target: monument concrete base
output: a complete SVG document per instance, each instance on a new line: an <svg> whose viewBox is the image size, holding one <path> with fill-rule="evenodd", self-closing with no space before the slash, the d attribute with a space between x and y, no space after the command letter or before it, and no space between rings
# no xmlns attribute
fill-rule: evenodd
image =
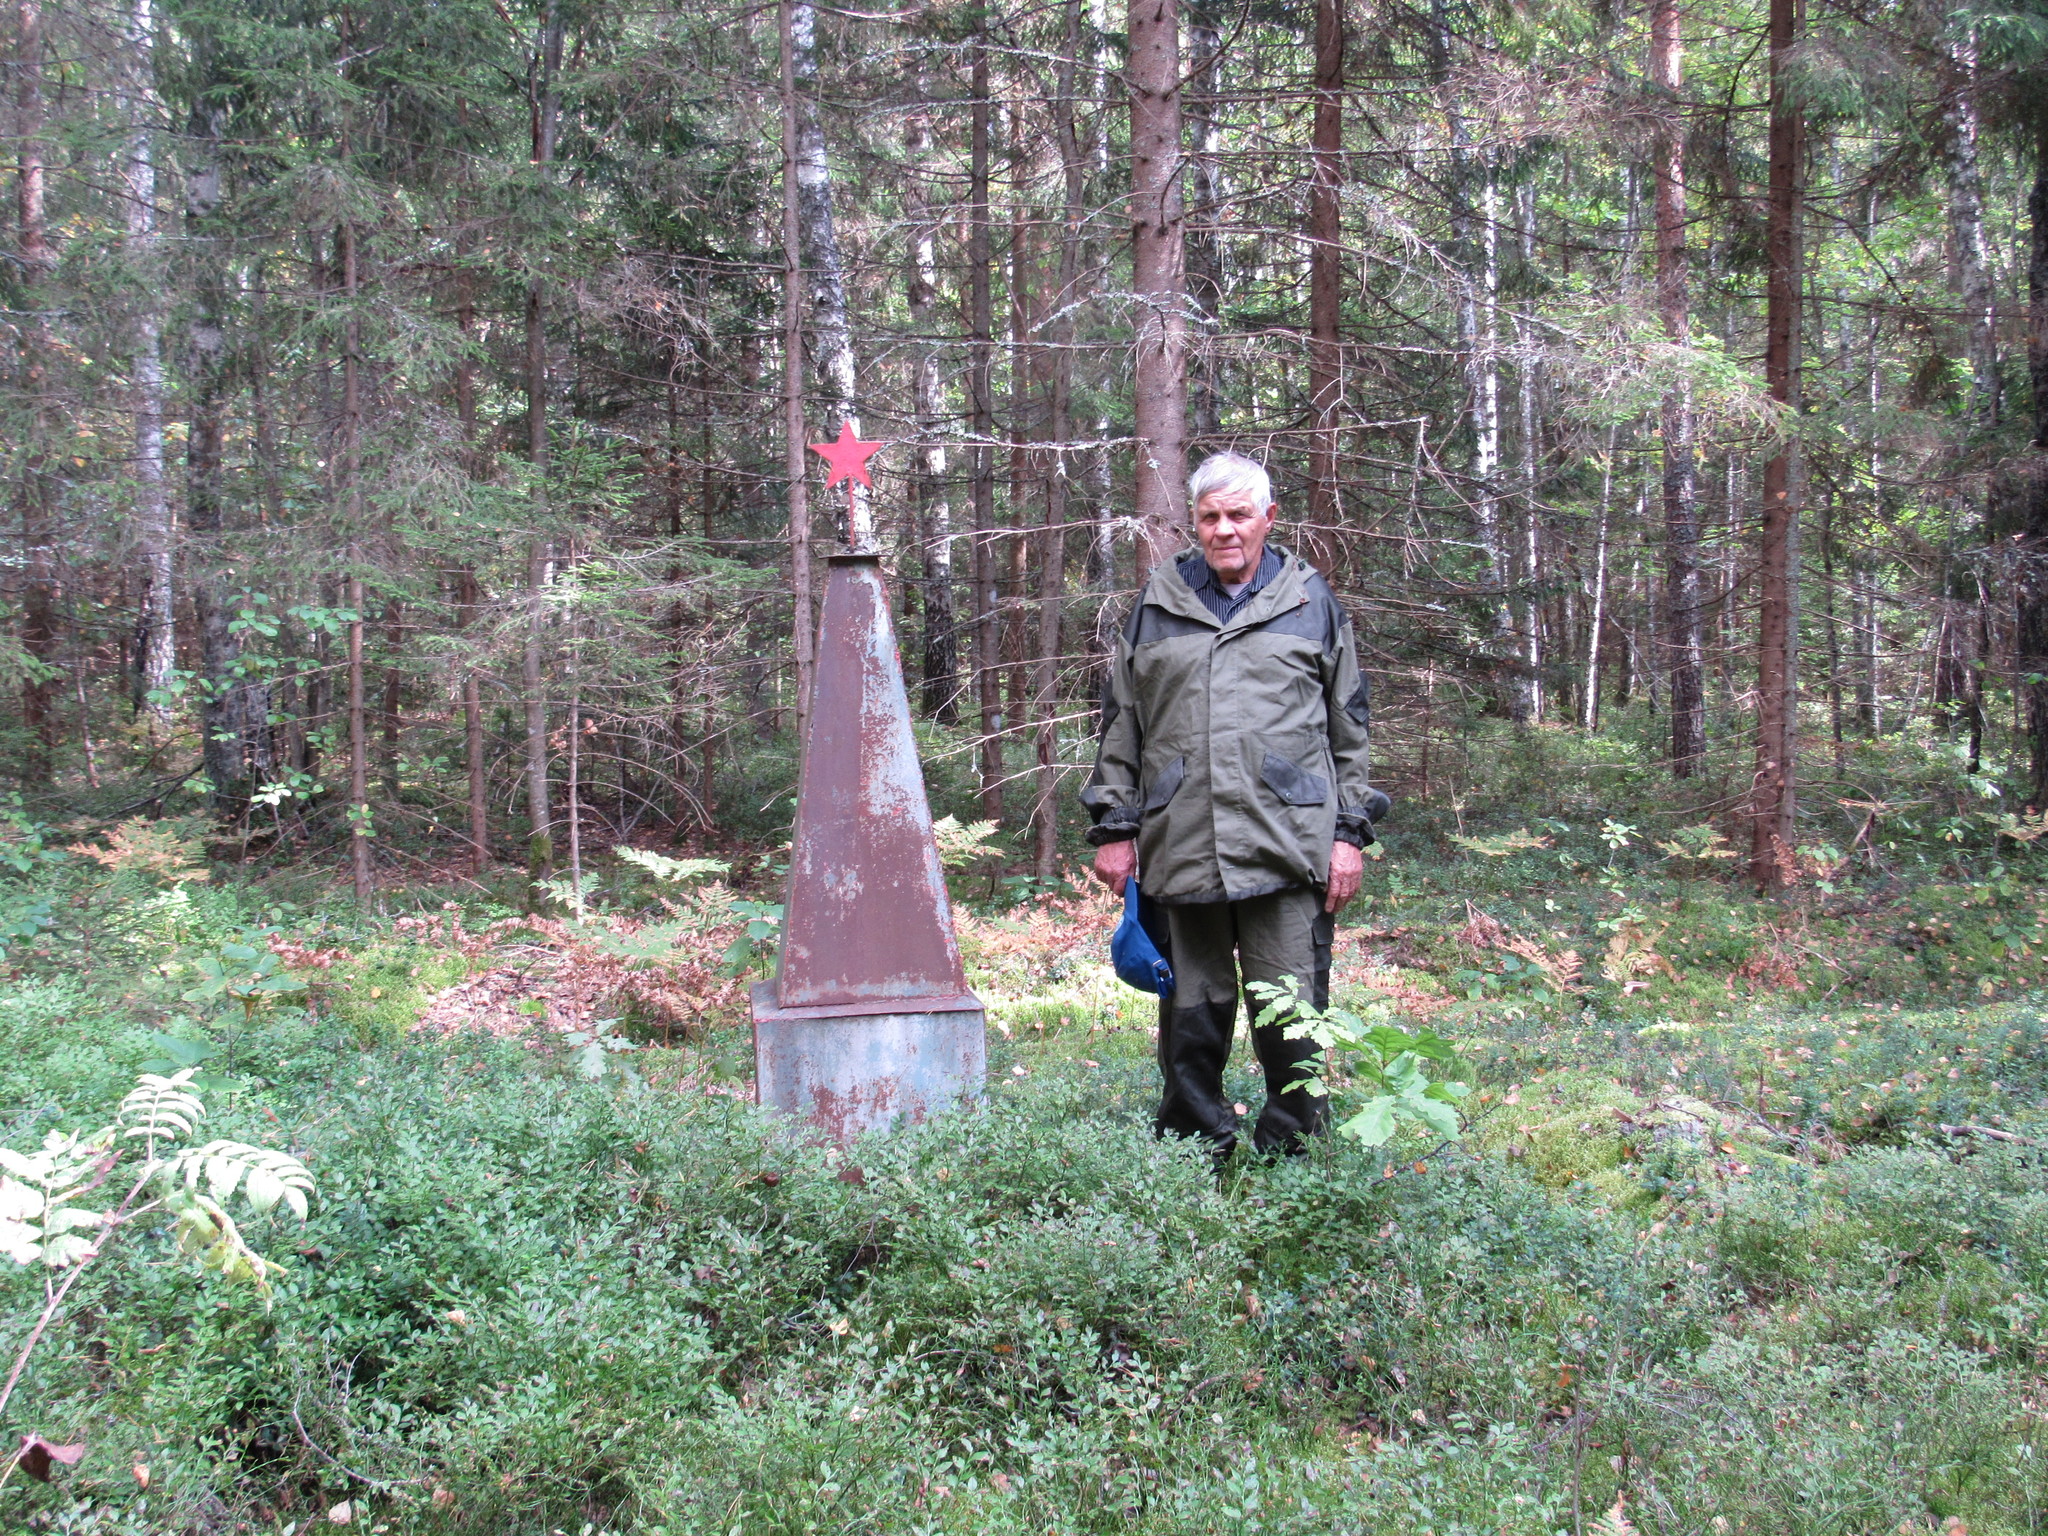
<svg viewBox="0 0 2048 1536"><path fill-rule="evenodd" d="M759 1104L815 1123L838 1141L898 1123L915 1123L964 1099L979 1097L985 1078L985 1013L971 992L948 997L894 999L869 1003L785 1008L776 1004L774 982L760 982L751 989Z"/></svg>

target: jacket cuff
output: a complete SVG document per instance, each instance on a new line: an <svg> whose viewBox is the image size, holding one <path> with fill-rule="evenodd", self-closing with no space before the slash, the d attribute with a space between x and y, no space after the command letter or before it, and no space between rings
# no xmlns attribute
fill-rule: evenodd
<svg viewBox="0 0 2048 1536"><path fill-rule="evenodd" d="M1086 842L1092 846L1099 847L1112 843L1132 840L1137 836L1138 828L1135 823L1125 823L1106 819L1103 823L1087 828L1083 835Z"/></svg>
<svg viewBox="0 0 2048 1536"><path fill-rule="evenodd" d="M1381 790L1367 788L1363 807L1340 805L1336 823L1335 839L1362 848L1375 844L1374 824L1385 818L1391 809L1391 800Z"/></svg>

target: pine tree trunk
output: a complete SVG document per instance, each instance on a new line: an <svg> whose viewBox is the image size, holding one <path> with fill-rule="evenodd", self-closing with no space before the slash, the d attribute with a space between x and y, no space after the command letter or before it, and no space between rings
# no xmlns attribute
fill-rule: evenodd
<svg viewBox="0 0 2048 1536"><path fill-rule="evenodd" d="M1311 425L1309 464L1309 519L1318 540L1335 542L1342 520L1338 465L1339 412L1343 393L1340 330L1341 296L1341 215L1345 41L1343 0L1316 0L1315 67L1309 229L1309 382Z"/></svg>
<svg viewBox="0 0 2048 1536"><path fill-rule="evenodd" d="M337 234L340 273L347 313L345 322L341 414L341 450L338 457L343 503L343 524L348 540L348 567L344 589L344 605L349 615L346 633L346 726L348 735L350 859L356 901L366 903L375 895L371 845L371 812L368 800L368 747L365 711L364 640L365 589L360 575L365 553L360 542L363 516L361 461L362 430L361 329L357 308L360 280L355 226L342 223Z"/></svg>
<svg viewBox="0 0 2048 1536"><path fill-rule="evenodd" d="M968 220L969 345L968 386L971 433L971 500L974 535L972 571L975 624L975 684L980 713L980 794L983 817L1001 822L1003 762L1001 739L1000 632L994 548L993 282L990 207L991 102L987 35L977 32L972 47L970 177Z"/></svg>
<svg viewBox="0 0 2048 1536"><path fill-rule="evenodd" d="M540 901L536 886L554 876L553 818L549 780L548 707L544 663L547 616L546 593L553 565L551 543L543 536L532 539L528 551L527 621L522 654L522 688L525 718L525 766L530 827L528 856L529 902ZM550 521L549 485L548 369L544 286L537 275L528 284L525 318L525 384L528 412L528 455L532 472L535 527L544 530ZM564 46L558 0L546 0L534 69L532 160L544 176L553 160L559 112L556 82Z"/></svg>
<svg viewBox="0 0 2048 1536"><path fill-rule="evenodd" d="M198 94L187 134L195 155L184 176L187 244L195 267L194 312L188 336L192 359L187 457L187 520L192 593L200 653L200 730L203 761L216 814L230 819L246 813L251 795L272 774L268 685L236 676L242 647L231 625L230 596L225 575L223 462L228 382L226 323L229 278L216 220L223 194L220 146L228 114L209 93ZM195 58L211 63L210 38L194 44Z"/></svg>
<svg viewBox="0 0 2048 1536"><path fill-rule="evenodd" d="M2014 605L2013 665L2016 713L2022 716L2029 749L2029 804L2036 809L2048 808L2048 114L2037 113L2034 127L2034 174L2028 204L2031 226L2028 272L2029 322L2028 368L2033 408L2033 439L2024 453L2002 465L1993 481L1989 503L1991 533L2007 545Z"/></svg>
<svg viewBox="0 0 2048 1536"><path fill-rule="evenodd" d="M1204 0L1189 5L1187 119L1191 146L1187 162L1186 286L1196 333L1191 345L1190 388L1190 430L1197 444L1211 447L1221 432L1223 388L1218 340L1224 279L1222 135L1219 111L1222 83L1222 28L1214 6Z"/></svg>
<svg viewBox="0 0 2048 1536"><path fill-rule="evenodd" d="M481 876L491 863L486 752L480 670L473 660L464 666L461 687L469 833L473 874ZM474 342L475 322L473 288L470 276L464 272L456 319L465 348L457 363L454 380L463 472L472 479L480 478L475 368L469 348ZM474 627L480 615L482 593L473 568L466 565L456 571L457 625L466 632Z"/></svg>
<svg viewBox="0 0 2048 1536"><path fill-rule="evenodd" d="M1140 575L1175 554L1186 517L1187 355L1184 230L1181 182L1181 71L1178 0L1130 0L1128 15L1132 174L1133 278L1137 315L1133 396L1135 437L1134 512L1138 519Z"/></svg>
<svg viewBox="0 0 2048 1536"><path fill-rule="evenodd" d="M1074 311L1079 300L1082 231L1085 218L1085 165L1075 126L1075 96L1081 13L1079 0L1065 0L1065 46L1057 72L1054 126L1063 172L1063 203L1057 289L1053 303L1050 427L1053 460L1047 480L1038 601L1039 627L1034 688L1037 719L1037 780L1034 810L1034 871L1040 880L1051 880L1057 873L1058 827L1058 673L1062 653L1062 619L1071 458L1065 445L1072 437Z"/></svg>
<svg viewBox="0 0 2048 1536"><path fill-rule="evenodd" d="M1791 447L1788 442L1764 465L1763 519L1758 566L1759 603L1758 728L1749 876L1760 889L1778 889L1790 874L1797 841L1795 822L1795 759L1797 726L1796 637L1793 618L1797 508ZM1769 16L1770 96L1766 378L1771 397L1789 412L1797 407L1799 318L1802 276L1799 221L1804 150L1804 123L1792 91L1792 56L1801 28L1800 0L1771 0Z"/></svg>
<svg viewBox="0 0 2048 1536"><path fill-rule="evenodd" d="M22 681L23 781L32 790L48 787L58 735L53 702L53 677L57 647L56 559L53 541L47 393L50 334L37 296L55 261L48 243L45 209L43 46L40 0L21 0L17 7L14 56L17 151L17 252L22 287L32 314L19 326L22 392L28 407L17 496L23 560L20 637L23 650L36 666Z"/></svg>
<svg viewBox="0 0 2048 1536"><path fill-rule="evenodd" d="M1660 410L1665 548L1665 654L1669 679L1672 775L1680 780L1694 777L1703 762L1705 721L1698 557L1699 533L1694 413L1690 382L1682 380L1665 392ZM1651 13L1651 74L1663 106L1653 144L1657 308L1665 335L1677 347L1689 346L1690 321L1685 226L1684 133L1680 96L1683 80L1681 16L1678 0L1654 0Z"/></svg>
<svg viewBox="0 0 2048 1536"><path fill-rule="evenodd" d="M1010 199L1008 308L1009 444L1008 506L1013 533L1003 542L1003 648L1007 679L1005 720L1014 728L1028 724L1032 717L1028 567L1031 541L1025 534L1030 496L1029 452L1035 413L1032 388L1033 334L1031 263L1034 220L1025 200L1028 172L1021 101L1006 104Z"/></svg>

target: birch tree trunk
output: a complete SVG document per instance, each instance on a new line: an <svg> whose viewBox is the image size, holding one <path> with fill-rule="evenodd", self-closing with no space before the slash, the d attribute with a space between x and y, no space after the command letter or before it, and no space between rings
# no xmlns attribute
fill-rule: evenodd
<svg viewBox="0 0 2048 1536"><path fill-rule="evenodd" d="M1140 576L1175 554L1186 517L1187 345L1183 201L1181 187L1181 71L1178 0L1130 0L1128 15L1132 174L1133 280L1137 313L1134 365L1134 509L1138 524Z"/></svg>
<svg viewBox="0 0 2048 1536"><path fill-rule="evenodd" d="M796 174L800 260L809 287L811 355L827 394L829 435L836 436L841 421L850 422L856 435L861 431L856 395L856 369L826 142L816 104L818 70L815 7L806 0L795 0L788 10L790 47L796 112ZM867 489L849 478L845 538L850 549L867 550L876 547L873 516Z"/></svg>
<svg viewBox="0 0 2048 1536"><path fill-rule="evenodd" d="M1479 153L1483 183L1480 206L1475 208L1472 197L1475 169L1469 126L1450 79L1451 28L1447 0L1432 0L1429 65L1449 131L1450 260L1456 291L1457 319L1473 441L1468 504L1477 541L1484 558L1488 622L1497 656L1513 654L1514 622L1510 604L1511 564L1502 526L1498 480L1500 449L1497 327L1498 259L1497 182L1491 149ZM1518 724L1528 722L1528 694L1522 678L1511 678L1504 692L1509 714Z"/></svg>
<svg viewBox="0 0 2048 1536"><path fill-rule="evenodd" d="M1795 822L1795 761L1797 722L1796 641L1793 616L1797 509L1790 442L1765 463L1758 571L1759 599L1758 727L1749 877L1761 889L1777 889L1786 882L1797 841ZM1798 345L1802 269L1799 222L1805 125L1791 90L1792 56L1801 31L1799 0L1771 0L1769 12L1770 107L1766 372L1770 396L1789 412L1798 400Z"/></svg>
<svg viewBox="0 0 2048 1536"><path fill-rule="evenodd" d="M781 0L778 11L783 149L783 239L784 251L783 322L784 380L783 399L786 496L788 504L797 700L797 742L806 741L815 658L815 619L812 596L811 537L807 467L803 359L803 283L799 165L800 116L796 91L792 0Z"/></svg>
<svg viewBox="0 0 2048 1536"><path fill-rule="evenodd" d="M1481 546L1487 559L1493 634L1498 651L1513 656L1516 627L1511 602L1512 562L1505 535L1499 479L1502 458L1499 395L1498 293L1499 289L1498 186L1494 153L1490 148L1481 155L1482 192L1476 220L1476 249L1468 250L1473 262L1462 274L1460 301L1461 339L1464 345L1473 435L1471 508ZM1509 714L1517 725L1527 725L1531 719L1531 683L1517 658L1508 689Z"/></svg>
<svg viewBox="0 0 2048 1536"><path fill-rule="evenodd" d="M1519 447L1518 484L1524 596L1520 605L1528 717L1532 722L1542 719L1545 707L1543 672L1545 661L1542 550L1542 525L1538 500L1541 441L1537 406L1538 361L1527 302L1517 305L1514 312ZM1515 189L1515 202L1523 273L1534 271L1536 213L1533 181L1524 178Z"/></svg>
<svg viewBox="0 0 2048 1536"><path fill-rule="evenodd" d="M153 734L170 730L175 647L174 528L164 480L164 402L160 259L156 231L156 200L154 51L155 29L152 0L132 0L127 16L130 82L126 104L129 136L125 165L126 229L129 253L137 268L136 309L132 327L132 397L136 526L143 559L142 636L139 659L144 712Z"/></svg>
<svg viewBox="0 0 2048 1536"><path fill-rule="evenodd" d="M910 172L905 201L909 240L906 281L909 315L918 350L913 366L912 396L918 442L912 487L921 570L923 708L927 714L949 725L957 720L958 661L953 588L951 510L946 488L947 454L943 436L948 418L939 346L937 224L941 215L931 204L926 176L931 168L930 118L924 111L913 111L906 119L904 144ZM916 96L923 98L926 84L921 77L913 83Z"/></svg>
<svg viewBox="0 0 2048 1536"><path fill-rule="evenodd" d="M1983 180L1978 150L1979 118L1975 93L1977 85L1977 44L1973 28L1950 43L1950 55L1954 76L1942 103L1943 144L1956 284L1965 333L1965 352L1971 371L1971 419L1978 427L1996 426L2000 412L1995 300L1991 260L1985 228Z"/></svg>
<svg viewBox="0 0 2048 1536"><path fill-rule="evenodd" d="M1581 726L1590 734L1598 729L1603 627L1606 622L1610 519L1616 430L1610 427L1602 467L1601 493L1599 502L1586 669L1581 705Z"/></svg>
<svg viewBox="0 0 2048 1536"><path fill-rule="evenodd" d="M1699 539L1694 410L1689 380L1682 378L1665 392L1660 410L1665 558L1665 655L1668 669L1671 734L1671 772L1676 779L1689 779L1697 773L1704 755L1703 655L1700 612ZM1652 150L1653 160L1657 306L1665 337L1676 347L1689 347L1690 331L1683 124L1679 99L1683 81L1681 14L1678 0L1654 0L1651 12L1651 76L1662 106Z"/></svg>

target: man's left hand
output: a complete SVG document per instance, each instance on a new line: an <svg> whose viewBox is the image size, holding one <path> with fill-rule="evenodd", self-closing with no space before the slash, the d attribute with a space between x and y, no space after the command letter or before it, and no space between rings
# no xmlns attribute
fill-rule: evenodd
<svg viewBox="0 0 2048 1536"><path fill-rule="evenodd" d="M1331 849L1326 904L1326 912L1337 913L1355 897L1362 884L1363 854L1361 849L1347 842L1334 841Z"/></svg>

